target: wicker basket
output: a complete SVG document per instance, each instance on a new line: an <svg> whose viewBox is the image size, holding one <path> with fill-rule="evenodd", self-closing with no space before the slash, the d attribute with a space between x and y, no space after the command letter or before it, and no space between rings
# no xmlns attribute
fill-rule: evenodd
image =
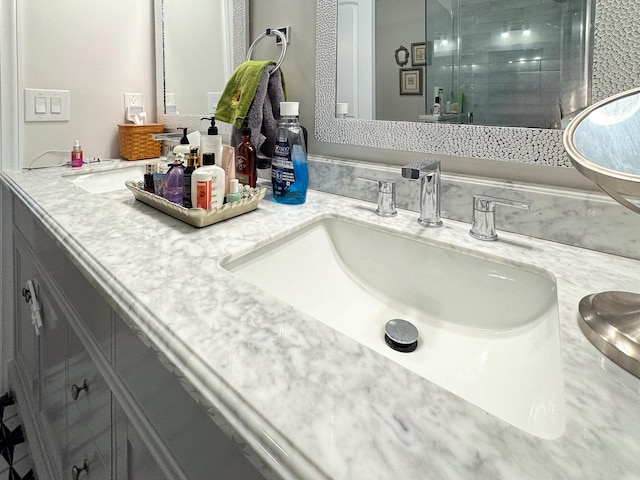
<svg viewBox="0 0 640 480"><path fill-rule="evenodd" d="M147 124L143 125L129 124L119 124L119 136L120 154L123 159L130 160L137 160L155 158L160 158L162 142L152 140L152 134L163 132L164 128L162 124Z"/></svg>

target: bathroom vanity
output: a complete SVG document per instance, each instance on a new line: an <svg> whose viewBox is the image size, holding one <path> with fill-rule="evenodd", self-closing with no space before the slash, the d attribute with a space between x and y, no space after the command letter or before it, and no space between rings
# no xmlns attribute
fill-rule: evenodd
<svg viewBox="0 0 640 480"><path fill-rule="evenodd" d="M2 171L3 228L11 229L11 253L2 258L3 275L11 277L15 324L3 324L3 334L15 337L15 351L10 368L11 382L22 407L26 430L40 478L190 478L218 478L447 479L634 478L640 467L640 442L638 438L640 381L602 356L579 331L576 308L581 297L600 290L638 290L640 261L501 231L498 242L481 242L470 237L469 224L444 218L444 227L431 230L418 225L416 212L400 209L396 218L377 217L373 203L311 190L304 206L274 204L268 196L255 211L204 229L194 228L136 201L126 189L91 194L62 175L71 171L63 167L29 171ZM532 403L531 422L553 411L561 416L560 429L544 438L518 428L405 367L222 267L290 236L322 219L334 219L476 259L537 272L554 285L551 336L537 338L557 343L560 394ZM491 359L488 354L450 374L471 381ZM299 256L272 274L276 284L280 276L293 277L308 264ZM517 328L487 330L476 324L477 338L488 334L493 342L511 338ZM494 402L510 402L514 394L507 385L493 393ZM37 297L42 324L37 333L32 321L32 297ZM369 255L372 266L389 252L379 249ZM128 167L131 163L117 162L95 170ZM409 281L418 283L423 279L416 270ZM463 343L448 347L453 356Z"/></svg>

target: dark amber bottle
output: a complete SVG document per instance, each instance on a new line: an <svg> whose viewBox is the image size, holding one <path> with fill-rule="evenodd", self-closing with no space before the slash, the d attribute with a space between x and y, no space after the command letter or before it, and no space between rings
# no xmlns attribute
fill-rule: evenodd
<svg viewBox="0 0 640 480"><path fill-rule="evenodd" d="M251 130L248 125L248 118L244 116L243 121L241 135L241 141L236 148L236 177L241 184L256 188L257 172L256 148L251 141Z"/></svg>

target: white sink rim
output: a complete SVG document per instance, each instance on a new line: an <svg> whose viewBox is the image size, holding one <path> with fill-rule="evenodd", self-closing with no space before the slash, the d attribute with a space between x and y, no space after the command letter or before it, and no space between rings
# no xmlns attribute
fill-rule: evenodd
<svg viewBox="0 0 640 480"><path fill-rule="evenodd" d="M564 400L556 285L555 278L544 269L521 262L506 261L497 256L452 247L441 242L340 215L321 215L258 246L251 250L234 254L222 260L220 265L238 278L243 279L365 346L389 358L409 370L467 400L488 412L527 432L545 439L559 438L565 430ZM426 349L419 346L414 354L397 353L384 345L383 333L375 331L379 325L367 329L373 331L370 338L354 335L344 323L332 324L335 312L330 313L332 318L318 318L323 315L295 303L299 300L284 297L273 280L261 283L240 274L238 266L260 259L266 252L295 241L314 229L320 228L328 222L342 222L420 244L427 248L442 249L482 261L518 269L540 277L553 284L553 303L542 308L538 320L510 329L471 329L467 326L451 325L445 322L435 323L436 336L445 346L431 345ZM455 363L460 356L464 369L449 368L450 363L427 367L432 350L437 353L436 357ZM358 312L365 310L367 306L361 301ZM428 334L425 338L430 339L435 336ZM425 326L420 324L421 333ZM519 379L522 383L516 388Z"/></svg>
<svg viewBox="0 0 640 480"><path fill-rule="evenodd" d="M114 191L126 189L125 182L127 180L140 181L144 179L145 164L127 164L121 165L93 168L84 171L80 170L62 174L61 177L87 192L93 194L108 193Z"/></svg>

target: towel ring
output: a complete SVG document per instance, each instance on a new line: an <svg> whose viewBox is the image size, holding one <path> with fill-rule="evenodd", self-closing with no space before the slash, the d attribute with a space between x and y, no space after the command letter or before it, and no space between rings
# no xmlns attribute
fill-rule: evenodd
<svg viewBox="0 0 640 480"><path fill-rule="evenodd" d="M286 38L284 34L280 30L267 28L264 32L259 35L253 42L249 48L247 55L246 60L247 61L251 60L251 56L254 48L261 39L267 36L278 36L281 41L282 49L281 54L274 68L271 73L275 72L280 66L285 58L287 45Z"/></svg>

